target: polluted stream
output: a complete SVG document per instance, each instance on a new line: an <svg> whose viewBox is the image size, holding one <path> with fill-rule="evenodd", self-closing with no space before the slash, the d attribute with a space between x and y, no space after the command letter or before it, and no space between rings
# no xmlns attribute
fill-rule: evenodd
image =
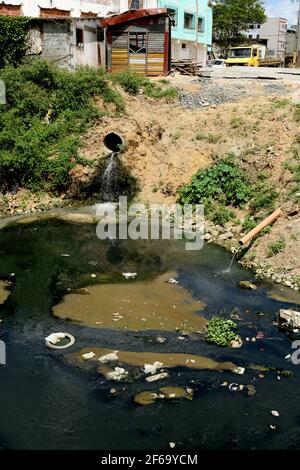
<svg viewBox="0 0 300 470"><path fill-rule="evenodd" d="M240 289L239 281L253 281L253 275L239 266L235 259L229 271L231 254L220 248L207 243L201 251L186 251L184 241L138 240L101 241L97 239L94 224L75 224L60 220L52 219L28 223L9 225L0 230L0 339L6 343L7 364L0 367L0 449L46 449L167 450L171 441L180 449L292 449L300 446L300 407L298 396L300 368L285 357L293 353L291 340L272 323L279 308L299 308L300 294L268 283L258 283L256 290ZM235 321L244 345L240 349L222 348L206 342L203 333L207 321L217 314ZM57 351L46 348L45 337L57 331L68 332L76 338L75 344L68 349ZM157 373L165 374L160 380L149 383L143 367L156 362L162 364ZM127 375L120 382L110 379L108 374L116 368L125 370ZM114 360L99 361L99 357L113 355ZM82 355L91 353L95 355L86 361ZM246 368L243 374L237 374L237 367ZM149 404L149 391L154 398ZM271 415L275 409L280 416Z"/></svg>

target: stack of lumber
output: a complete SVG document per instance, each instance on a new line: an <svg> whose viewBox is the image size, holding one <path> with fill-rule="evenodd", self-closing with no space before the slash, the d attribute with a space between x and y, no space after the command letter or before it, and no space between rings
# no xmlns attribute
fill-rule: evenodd
<svg viewBox="0 0 300 470"><path fill-rule="evenodd" d="M173 71L177 71L184 75L198 75L202 67L202 63L197 63L194 61L190 59L186 59L182 60L172 60L172 69Z"/></svg>

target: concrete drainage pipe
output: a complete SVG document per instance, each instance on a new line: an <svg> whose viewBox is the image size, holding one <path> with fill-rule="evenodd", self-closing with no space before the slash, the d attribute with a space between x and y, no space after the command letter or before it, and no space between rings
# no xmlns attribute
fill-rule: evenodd
<svg viewBox="0 0 300 470"><path fill-rule="evenodd" d="M103 142L107 149L113 152L114 153L118 153L121 149L124 144L124 140L123 139L120 135L115 132L111 132L104 136Z"/></svg>

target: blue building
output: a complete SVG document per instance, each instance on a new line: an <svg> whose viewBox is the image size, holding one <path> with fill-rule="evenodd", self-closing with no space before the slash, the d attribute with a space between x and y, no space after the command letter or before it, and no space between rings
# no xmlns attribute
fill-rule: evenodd
<svg viewBox="0 0 300 470"><path fill-rule="evenodd" d="M196 59L196 54L198 62L206 63L207 53L211 48L212 44L212 9L209 5L209 0L119 0L120 9L121 13L127 10L143 9L168 8L172 13L173 20L172 33L172 58L181 60L184 59Z"/></svg>
<svg viewBox="0 0 300 470"><path fill-rule="evenodd" d="M212 42L212 9L209 5L209 0L157 0L157 6L167 8L172 11L173 15L172 38L172 58L181 60L184 59L196 59L196 53L198 62L206 63L207 52L211 50ZM197 45L197 53L196 50L196 43Z"/></svg>

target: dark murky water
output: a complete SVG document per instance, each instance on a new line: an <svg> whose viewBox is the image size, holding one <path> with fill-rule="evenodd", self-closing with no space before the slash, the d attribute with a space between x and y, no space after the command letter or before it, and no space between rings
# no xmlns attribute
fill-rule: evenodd
<svg viewBox="0 0 300 470"><path fill-rule="evenodd" d="M81 226L51 221L29 226L9 227L0 231L0 278L6 278L9 273L15 273L15 280L9 300L0 307L1 337L7 343L7 365L0 367L0 449L168 449L169 442L173 441L187 449L259 449L300 448L300 413L299 390L300 368L283 358L292 351L290 340L272 324L275 312L281 307L293 307L297 304L271 299L266 293L275 286L261 285L257 291L246 291L237 287L237 281L251 279L251 274L234 264L230 273L224 273L230 262L230 254L217 247L207 246L199 252L186 252L182 242L129 242L107 243L97 240L94 226ZM165 272L176 272L179 283L197 299L207 304L200 314L208 318L220 312L229 319L231 310L236 306L240 309L239 333L243 338L255 336L258 331L265 332L265 338L254 343L246 342L241 350L217 348L194 336L179 342L177 332L162 332L167 341L163 344L150 344L146 338L159 332L139 332L93 328L56 318L51 313L52 308L69 290L91 284L91 273L114 281L124 271L138 272L138 279L149 279ZM240 365L259 364L292 370L294 376L277 380L277 374L266 372L263 379L249 369L241 376L228 372L171 369L169 378L158 385L193 386L196 391L194 400L140 407L133 405L132 397L139 391L154 388L145 383L143 378L133 384L116 384L106 381L95 372L80 369L66 363L63 353L46 349L43 338L53 331L68 331L76 337L76 344L68 352L91 346L131 351L180 352L205 355L221 361L231 361ZM243 393L235 393L220 385L223 381L254 385L257 391L256 396L250 397ZM110 395L111 386L126 389L115 396ZM271 417L270 410L279 410L280 418ZM269 429L270 423L278 426L278 433Z"/></svg>

